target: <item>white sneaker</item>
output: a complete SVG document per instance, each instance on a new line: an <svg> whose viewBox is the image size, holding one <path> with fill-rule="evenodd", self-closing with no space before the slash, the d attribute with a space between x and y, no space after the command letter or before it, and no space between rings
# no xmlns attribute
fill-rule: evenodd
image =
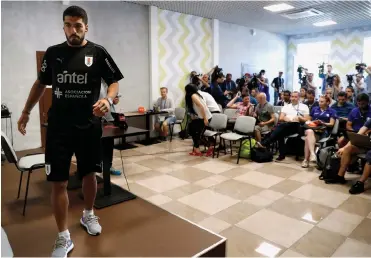
<svg viewBox="0 0 371 258"><path fill-rule="evenodd" d="M315 154L311 154L310 157L310 162L315 163L317 162L317 159Z"/></svg>
<svg viewBox="0 0 371 258"><path fill-rule="evenodd" d="M302 163L301 167L304 168L308 168L309 166L309 162L306 160L305 159Z"/></svg>
<svg viewBox="0 0 371 258"><path fill-rule="evenodd" d="M51 257L67 257L67 255L74 247L74 245L71 239L68 239L62 236L58 236L57 240L55 242L53 251Z"/></svg>
<svg viewBox="0 0 371 258"><path fill-rule="evenodd" d="M85 216L81 216L83 217L80 219L80 224L85 228L88 233L89 234L95 236L101 234L102 228L99 223L98 220L99 219L97 216L93 215L89 215Z"/></svg>

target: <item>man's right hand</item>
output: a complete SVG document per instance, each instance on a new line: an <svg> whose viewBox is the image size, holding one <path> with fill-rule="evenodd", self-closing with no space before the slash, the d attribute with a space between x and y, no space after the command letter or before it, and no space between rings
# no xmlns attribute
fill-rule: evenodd
<svg viewBox="0 0 371 258"><path fill-rule="evenodd" d="M22 112L22 114L18 121L18 131L23 135L27 134L26 133L26 127L29 120L29 114Z"/></svg>

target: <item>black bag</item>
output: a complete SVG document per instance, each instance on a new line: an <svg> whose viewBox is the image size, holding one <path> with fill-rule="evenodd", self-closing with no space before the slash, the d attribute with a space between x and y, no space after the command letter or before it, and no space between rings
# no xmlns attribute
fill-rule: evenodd
<svg viewBox="0 0 371 258"><path fill-rule="evenodd" d="M10 116L10 112L8 108L5 104L1 104L1 116L4 117L8 117Z"/></svg>
<svg viewBox="0 0 371 258"><path fill-rule="evenodd" d="M337 150L334 146L330 146L321 149L316 153L317 159L317 165L318 169L322 171L324 169L328 158L334 154Z"/></svg>
<svg viewBox="0 0 371 258"><path fill-rule="evenodd" d="M271 162L273 159L273 154L268 149L264 148L252 148L251 151L251 160L258 163L262 163Z"/></svg>
<svg viewBox="0 0 371 258"><path fill-rule="evenodd" d="M337 151L334 147L327 152L328 154L325 163L324 167L323 167L321 175L319 177L320 180L324 180L334 178L338 173L340 166L341 158L336 155L336 151Z"/></svg>
<svg viewBox="0 0 371 258"><path fill-rule="evenodd" d="M125 117L124 113L112 113L112 115L114 119L114 124L115 126L125 130L128 129L128 125L126 121L126 117Z"/></svg>

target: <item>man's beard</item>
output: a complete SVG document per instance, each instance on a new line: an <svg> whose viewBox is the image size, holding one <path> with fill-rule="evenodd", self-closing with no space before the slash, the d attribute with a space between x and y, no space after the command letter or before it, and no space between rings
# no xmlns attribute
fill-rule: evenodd
<svg viewBox="0 0 371 258"><path fill-rule="evenodd" d="M81 36L83 37L76 36L78 35L73 35L69 37L66 34L66 38L69 44L75 46L80 46L84 40L84 36L86 35Z"/></svg>

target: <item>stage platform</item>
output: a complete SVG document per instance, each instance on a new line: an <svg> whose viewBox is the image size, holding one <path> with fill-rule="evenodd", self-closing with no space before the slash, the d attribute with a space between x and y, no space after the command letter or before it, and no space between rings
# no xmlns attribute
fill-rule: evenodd
<svg viewBox="0 0 371 258"><path fill-rule="evenodd" d="M80 190L69 191L70 204L69 219L69 229L76 248L71 252L70 257L203 257L225 257L226 251L226 239L146 201L139 198L96 211L96 215L99 216L103 230L101 235L96 237L90 236L80 227L79 220L84 207L83 202L79 197ZM15 256L24 257L36 256L41 257L50 256L55 239L57 231L50 203L50 184L48 184L44 170L35 171L31 177L26 216L22 216L23 201L25 186L22 190L20 199L16 201L19 179L19 173L13 164L6 163L2 167L1 211L2 225L7 234ZM19 156L34 152L41 152L39 149L26 152L21 152ZM71 164L71 173L77 168Z"/></svg>

